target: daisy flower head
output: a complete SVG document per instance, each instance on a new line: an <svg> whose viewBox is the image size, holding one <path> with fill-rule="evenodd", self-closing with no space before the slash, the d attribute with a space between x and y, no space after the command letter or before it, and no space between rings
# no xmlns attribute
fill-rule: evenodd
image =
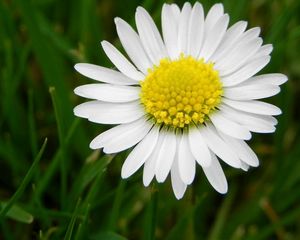
<svg viewBox="0 0 300 240"><path fill-rule="evenodd" d="M79 104L74 110L75 115L96 123L117 125L95 137L90 144L91 149L102 149L107 154L115 153L132 148L122 167L121 174L123 178L128 178L143 166L143 183L147 187L155 177L158 182L164 182L170 173L173 190L177 199L182 198L187 187L193 182L197 163L202 168L207 179L216 191L226 194L228 187L220 162L224 162L233 167L247 171L249 167L257 167L259 163L258 158L245 141L251 138L251 132L264 133L274 132L277 120L272 116L282 114L278 107L258 100L275 95L280 92L280 85L287 81L287 76L277 73L273 74L255 75L270 62L271 44L263 45L259 27L247 29L247 22L241 21L229 26L229 16L225 12L222 4L214 4L205 16L201 3L197 2L192 6L187 1L181 9L175 4L164 4L161 12L162 35L147 11L141 7L137 8L135 18L137 32L121 18L115 18L117 33L127 57L106 40L101 43L107 56L118 70L111 69L86 63L75 64L75 69L84 76L102 82L79 86L74 90L77 95L94 100Z"/></svg>

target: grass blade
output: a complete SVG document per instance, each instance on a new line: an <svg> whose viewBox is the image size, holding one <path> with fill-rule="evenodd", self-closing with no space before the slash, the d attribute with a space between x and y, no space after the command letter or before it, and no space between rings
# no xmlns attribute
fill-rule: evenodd
<svg viewBox="0 0 300 240"><path fill-rule="evenodd" d="M59 163L61 155L61 145L60 147L55 154L53 159L50 164L47 171L43 177L42 177L37 186L36 192L35 193L38 198L40 198L41 194L46 190L46 188L50 181L53 176L54 175ZM79 124L79 120L80 121L77 117L73 122L68 131L65 139L64 139L66 147L70 142L72 137Z"/></svg>
<svg viewBox="0 0 300 240"><path fill-rule="evenodd" d="M6 216L12 219L20 222L29 224L33 222L34 218L33 218L32 214L29 213L20 207L21 206L16 205L12 205L12 206L6 214ZM0 203L1 208L3 208L8 204L5 202L1 202L3 203Z"/></svg>
<svg viewBox="0 0 300 240"><path fill-rule="evenodd" d="M75 207L75 211L74 209L73 215L68 226L66 234L64 238L64 240L70 240L72 239L72 235L75 224L76 219L79 211L79 206L81 202L81 200L80 198L77 202L77 203Z"/></svg>
<svg viewBox="0 0 300 240"><path fill-rule="evenodd" d="M116 227L117 222L123 198L126 182L125 181L121 179L118 186L115 196L114 203L113 201L112 209L109 221L108 229L112 231L114 231Z"/></svg>
<svg viewBox="0 0 300 240"><path fill-rule="evenodd" d="M144 232L144 239L147 240L154 240L155 238L155 232L157 216L157 211L158 195L158 191L154 189L154 194L153 192L152 197L148 207L146 211L144 226L145 231Z"/></svg>
<svg viewBox="0 0 300 240"><path fill-rule="evenodd" d="M0 215L0 222L5 217L7 213L13 205L21 196L24 193L25 189L29 183L40 160L44 152L45 148L47 144L47 138L46 138L39 152L34 160L34 161L24 178L22 182L19 187L11 198L7 203L1 210Z"/></svg>
<svg viewBox="0 0 300 240"><path fill-rule="evenodd" d="M60 195L61 201L60 201L62 209L65 205L67 188L67 169L68 159L66 153L66 148L64 140L64 130L63 123L59 109L58 99L57 98L56 94L55 87L49 87L49 92L51 96L53 106L57 125L59 142L61 151L60 158L60 166L61 190Z"/></svg>
<svg viewBox="0 0 300 240"><path fill-rule="evenodd" d="M236 189L235 186L231 186L232 189L231 190L227 197L224 201L219 211L214 224L212 227L212 229L208 238L210 240L221 239L222 233L222 229L224 226L226 222L226 219L230 210L231 205L235 198L236 193Z"/></svg>

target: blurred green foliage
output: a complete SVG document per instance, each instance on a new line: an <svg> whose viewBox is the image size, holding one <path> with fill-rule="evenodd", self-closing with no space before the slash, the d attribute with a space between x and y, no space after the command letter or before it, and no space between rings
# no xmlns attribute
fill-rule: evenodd
<svg viewBox="0 0 300 240"><path fill-rule="evenodd" d="M0 212L0 239L92 239L96 240L153 239L206 239L210 240L300 239L300 162L299 111L298 107L300 92L300 2L296 0L225 0L224 5L231 18L231 24L239 20L248 20L250 27L261 26L265 43L273 43L274 49L271 62L263 72L282 72L289 76L289 82L283 86L281 94L269 100L283 110L276 133L269 135L255 135L250 144L257 153L261 161L261 166L247 173L224 166L229 182L229 193L223 196L214 191L207 182L200 168L195 181L181 201L177 201L173 195L169 180L163 184L154 184L148 188L143 187L140 172L126 181L120 180L120 169L127 152L112 156L105 156L99 151L92 152L88 147L90 139L107 128L78 119L73 116L72 107L83 101L73 94L73 87L92 82L74 72L73 65L78 62L87 62L112 67L100 47L100 41L106 39L120 47L115 30L113 18L118 16L133 24L135 8L139 5L146 7L159 25L162 1L111 0L1 0L0 5ZM207 11L216 1L206 0L202 2ZM176 1L181 7L184 1Z"/></svg>

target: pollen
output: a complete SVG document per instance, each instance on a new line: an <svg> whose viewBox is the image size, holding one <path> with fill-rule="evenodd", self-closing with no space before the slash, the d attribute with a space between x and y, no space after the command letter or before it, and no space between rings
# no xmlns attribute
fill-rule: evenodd
<svg viewBox="0 0 300 240"><path fill-rule="evenodd" d="M170 127L179 128L183 128L193 124L203 124L220 103L223 91L218 71L214 69L213 63L207 63L202 59L198 60L190 56L185 56L182 54L179 59L173 61L166 58L161 60L159 64L148 70L146 78L140 82L141 87L140 100L145 110L150 117L154 118L157 123L166 125Z"/></svg>

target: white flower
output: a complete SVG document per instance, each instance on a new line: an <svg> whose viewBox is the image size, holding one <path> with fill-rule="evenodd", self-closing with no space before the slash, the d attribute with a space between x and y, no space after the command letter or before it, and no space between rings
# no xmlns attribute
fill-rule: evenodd
<svg viewBox="0 0 300 240"><path fill-rule="evenodd" d="M269 74L253 76L270 62L271 44L262 45L263 41L259 36L260 31L258 27L246 30L247 22L239 21L228 28L229 16L224 13L223 4L215 4L205 17L202 5L198 2L192 7L190 3L185 3L181 10L176 4L164 4L162 11L162 37L152 19L145 9L138 6L135 17L138 34L126 22L119 18L115 19L118 36L131 62L106 40L101 43L107 56L119 71L84 63L76 64L75 69L85 76L101 82L82 86L75 89L77 95L94 100L78 105L74 110L75 115L99 124L120 124L99 135L89 144L92 149L102 148L106 154L115 153L134 147L122 166L122 178L127 178L144 165L143 178L144 185L148 186L155 176L157 182L164 182L170 172L172 185L176 198L182 198L187 186L193 182L197 163L201 166L210 184L220 193L227 193L227 182L219 161L221 160L233 167L247 171L249 167L257 167L259 163L257 156L245 142L251 138L251 132L268 133L274 132L277 121L272 115L281 115L281 110L273 105L256 100L270 97L280 92L279 86L288 80L283 74Z"/></svg>

